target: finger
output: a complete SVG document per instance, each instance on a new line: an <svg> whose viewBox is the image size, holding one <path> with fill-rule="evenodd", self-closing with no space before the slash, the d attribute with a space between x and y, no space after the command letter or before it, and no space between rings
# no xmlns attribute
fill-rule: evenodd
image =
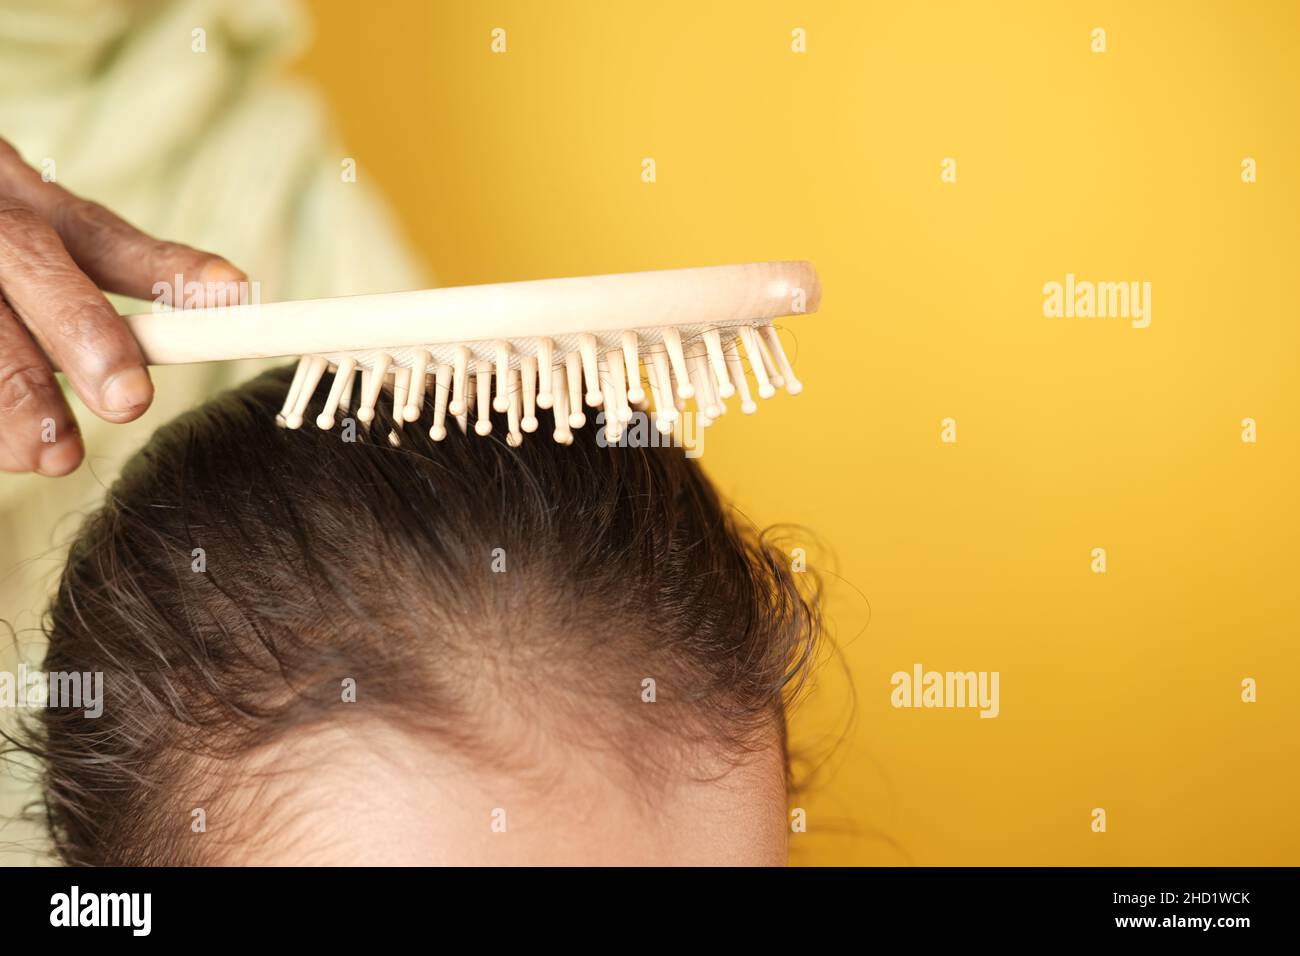
<svg viewBox="0 0 1300 956"><path fill-rule="evenodd" d="M132 421L145 411L153 396L153 389L139 347L119 315L90 280L72 261L52 228L31 208L12 200L0 199L0 292L46 355L57 362L76 392L94 413L112 422Z"/></svg>
<svg viewBox="0 0 1300 956"><path fill-rule="evenodd" d="M241 300L239 284L247 281L247 275L223 258L183 244L156 239L140 231L103 206L77 197L57 183L44 181L35 169L25 163L13 148L0 139L0 192L28 205L52 226L73 260L102 289L146 300L156 298L155 285L164 282L170 288L179 274L182 283L197 282L204 284L206 305L233 304Z"/></svg>
<svg viewBox="0 0 1300 956"><path fill-rule="evenodd" d="M67 194L67 198L50 209L49 220L73 259L100 288L145 300L158 298L158 283L171 290L179 275L182 290L189 283L200 282L204 289L204 302L208 305L239 304L240 284L248 280L245 274L223 258L183 244L155 239L140 231L101 205ZM172 302L179 309L183 302Z"/></svg>
<svg viewBox="0 0 1300 956"><path fill-rule="evenodd" d="M27 331L4 303L0 301L0 471L15 472L35 471L53 478L74 471L84 456L83 444L74 419L45 357Z"/></svg>

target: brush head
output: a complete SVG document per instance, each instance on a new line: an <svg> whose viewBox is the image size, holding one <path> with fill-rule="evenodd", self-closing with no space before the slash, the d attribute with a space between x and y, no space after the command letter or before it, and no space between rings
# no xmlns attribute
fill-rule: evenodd
<svg viewBox="0 0 1300 956"><path fill-rule="evenodd" d="M299 429L312 411L317 427L330 428L347 416L369 426L380 401L392 401L394 422L412 424L431 416L430 436L445 439L449 417L481 436L490 436L504 415L506 441L513 446L541 428L538 411L552 411L554 440L566 442L592 418L604 427L611 442L636 434L635 415L650 414L660 433L671 433L693 414L705 428L727 412L727 400L739 395L741 411L751 415L758 407L751 395L768 400L781 388L794 395L802 391L772 320L817 310L822 292L815 270L807 262L775 262L539 281L190 311L183 335L173 319L165 334L159 315L128 317L150 361L188 361L303 354L277 422ZM324 376L333 369L334 378L318 411L309 407Z"/></svg>

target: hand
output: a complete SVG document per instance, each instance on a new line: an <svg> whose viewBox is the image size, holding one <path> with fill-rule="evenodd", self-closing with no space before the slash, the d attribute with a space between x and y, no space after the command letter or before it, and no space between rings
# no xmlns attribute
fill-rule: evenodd
<svg viewBox="0 0 1300 956"><path fill-rule="evenodd" d="M153 399L153 387L139 347L101 289L146 300L154 298L154 282L173 283L178 273L188 282L232 284L247 280L245 274L220 257L145 235L102 206L77 197L53 182L47 182L0 138L0 471L60 476L75 470L85 454L76 422L51 369L55 362L91 412L110 422L129 422L141 416Z"/></svg>

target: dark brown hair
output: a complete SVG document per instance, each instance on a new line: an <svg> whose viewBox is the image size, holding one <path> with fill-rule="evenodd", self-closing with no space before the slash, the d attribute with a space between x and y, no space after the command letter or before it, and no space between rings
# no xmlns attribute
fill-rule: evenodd
<svg viewBox="0 0 1300 956"><path fill-rule="evenodd" d="M388 442L393 423L386 409L346 442L341 431L285 430L273 422L290 378L282 368L223 395L163 427L130 463L76 537L47 619L46 672L104 672L104 710L97 720L69 707L43 709L20 745L43 761L45 815L58 855L71 864L197 863L187 809L218 784L213 770L295 730L355 719L359 713L417 731L480 760L509 760L508 742L488 740L491 708L500 705L575 716L627 761L667 761L697 745L741 758L761 733L784 732L784 710L811 656L819 626L814 577L792 573L789 556L726 509L700 468L677 448L599 448L589 424L568 448L551 441L549 413L517 449L503 443L504 416L487 439L452 428L444 442L431 442L424 424L400 425L401 446ZM640 693L646 677L656 680L657 707L644 707ZM354 680L361 707L340 704L344 679Z"/></svg>

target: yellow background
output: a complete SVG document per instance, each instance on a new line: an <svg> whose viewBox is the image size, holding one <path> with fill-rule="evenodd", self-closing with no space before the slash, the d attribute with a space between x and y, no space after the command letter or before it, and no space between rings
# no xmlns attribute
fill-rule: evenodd
<svg viewBox="0 0 1300 956"><path fill-rule="evenodd" d="M835 557L827 611L846 666L832 659L795 722L796 742L826 762L802 797L810 830L792 839L794 863L1041 864L1300 864L1297 653L1298 308L1296 299L1300 68L1300 3L1030 3L628 2L337 2L315 2L318 40L299 68L326 89L361 177L384 188L441 285L781 258L813 259L825 285L822 313L786 323L806 394L773 399L751 420L733 414L709 432L705 463L715 479L756 522L797 521L822 537ZM932 669L1000 671L1001 715L891 708L889 675L919 662ZM1152 282L1152 322L1044 318L1042 286L1070 272L1082 279ZM491 28L506 28L507 53L490 52ZM1108 573L1091 572L1092 548L1107 548ZM1242 158L1257 159L1258 183L1241 182ZM1258 703L1240 701L1244 677L1258 680ZM1258 421L1258 443L1242 443L1242 418ZM943 158L957 160L957 183L940 182ZM657 160L657 183L641 182L642 158ZM1107 833L1091 832L1092 808L1107 810ZM939 441L945 417L957 420L957 443ZM1092 28L1106 29L1107 52L1090 51ZM793 28L807 30L807 53L791 52Z"/></svg>

